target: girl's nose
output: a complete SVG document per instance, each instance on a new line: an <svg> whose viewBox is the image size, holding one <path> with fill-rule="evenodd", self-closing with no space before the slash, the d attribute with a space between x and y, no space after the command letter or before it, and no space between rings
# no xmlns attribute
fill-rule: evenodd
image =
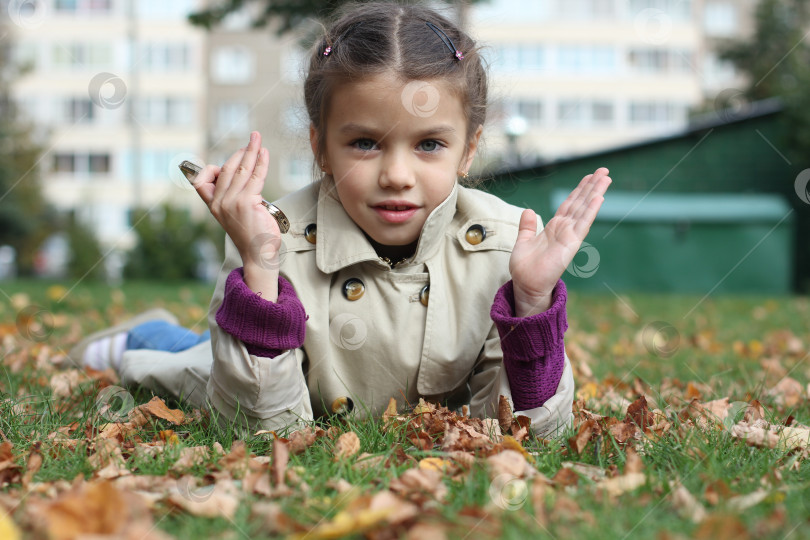
<svg viewBox="0 0 810 540"><path fill-rule="evenodd" d="M389 156L384 160L382 169L380 172L379 182L381 187L391 189L403 189L411 187L415 184L415 179L413 171L408 162L406 156L396 153Z"/></svg>

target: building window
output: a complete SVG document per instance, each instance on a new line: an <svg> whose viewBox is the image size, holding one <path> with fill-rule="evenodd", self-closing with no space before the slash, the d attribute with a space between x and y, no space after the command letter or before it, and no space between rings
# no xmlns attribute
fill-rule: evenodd
<svg viewBox="0 0 810 540"><path fill-rule="evenodd" d="M193 11L196 5L196 0L137 0L137 4L138 15L146 19L159 19L163 20L170 19L185 19L188 14Z"/></svg>
<svg viewBox="0 0 810 540"><path fill-rule="evenodd" d="M224 84L243 84L251 82L254 77L255 65L253 53L247 47L239 46L232 46L228 47L219 47L212 53L211 66L211 73L213 82Z"/></svg>
<svg viewBox="0 0 810 540"><path fill-rule="evenodd" d="M614 103L603 101L579 100L563 100L558 105L558 121L561 126L572 127L585 127L595 125L605 126L614 122Z"/></svg>
<svg viewBox="0 0 810 540"><path fill-rule="evenodd" d="M691 66L693 54L689 51L685 50L673 50L657 48L640 48L636 49L630 49L628 57L628 64L633 71L641 73L685 73L691 71Z"/></svg>
<svg viewBox="0 0 810 540"><path fill-rule="evenodd" d="M490 64L495 70L506 72L513 72L522 73L541 70L544 66L544 48L535 44L507 44L495 47L495 57Z"/></svg>
<svg viewBox="0 0 810 540"><path fill-rule="evenodd" d="M630 123L637 125L674 125L686 122L686 107L674 103L666 102L634 102L630 104Z"/></svg>
<svg viewBox="0 0 810 540"><path fill-rule="evenodd" d="M71 43L65 44L57 43L53 45L52 54L52 64L55 68L59 68L72 70L95 69L105 69L111 67L113 63L113 49L111 44L107 43Z"/></svg>
<svg viewBox="0 0 810 540"><path fill-rule="evenodd" d="M58 173L77 175L88 174L105 174L110 172L110 157L109 153L93 153L89 154L76 152L78 153L56 153L54 157L53 172Z"/></svg>
<svg viewBox="0 0 810 540"><path fill-rule="evenodd" d="M284 161L284 169L281 176L279 184L282 189L289 192L295 191L306 186L313 181L312 159L292 158Z"/></svg>
<svg viewBox="0 0 810 540"><path fill-rule="evenodd" d="M223 102L217 105L214 116L215 120L215 135L219 136L240 137L249 133L250 121L249 116L250 108L248 104L243 102Z"/></svg>
<svg viewBox="0 0 810 540"><path fill-rule="evenodd" d="M526 101L522 100L517 102L517 114L525 119L529 125L536 126L541 124L543 111L542 102L538 101Z"/></svg>
<svg viewBox="0 0 810 540"><path fill-rule="evenodd" d="M595 102L591 104L591 113L592 121L597 124L609 124L613 122L614 118L614 107L612 103L604 102Z"/></svg>
<svg viewBox="0 0 810 540"><path fill-rule="evenodd" d="M646 10L654 10L663 12L671 19L677 21L686 21L691 20L692 4L692 0L629 0L627 14L631 19L636 17Z"/></svg>
<svg viewBox="0 0 810 540"><path fill-rule="evenodd" d="M70 124L81 123L92 123L95 117L93 104L88 98L68 98L65 102L65 121Z"/></svg>
<svg viewBox="0 0 810 540"><path fill-rule="evenodd" d="M707 34L716 37L728 37L733 36L736 32L738 23L736 7L730 2L707 2L704 7L704 17L703 24Z"/></svg>
<svg viewBox="0 0 810 540"><path fill-rule="evenodd" d="M573 45L559 47L557 51L557 67L560 72L589 74L596 73L605 73L614 72L617 66L616 57L616 50L612 47L590 46L578 46Z"/></svg>
<svg viewBox="0 0 810 540"><path fill-rule="evenodd" d="M557 13L560 18L579 20L588 20L613 18L616 13L615 0L557 0Z"/></svg>
<svg viewBox="0 0 810 540"><path fill-rule="evenodd" d="M188 45L183 43L172 44L162 43L152 43L143 46L141 50L141 64L145 71L154 72L163 72L174 73L180 71L186 71L190 69L190 54Z"/></svg>

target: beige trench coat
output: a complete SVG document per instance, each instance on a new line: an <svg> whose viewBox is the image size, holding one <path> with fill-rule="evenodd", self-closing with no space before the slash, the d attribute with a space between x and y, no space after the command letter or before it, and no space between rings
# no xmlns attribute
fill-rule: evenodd
<svg viewBox="0 0 810 540"><path fill-rule="evenodd" d="M226 255L208 313L212 339L183 352L127 351L122 366L122 379L201 403L205 401L227 418L245 420L250 428L276 429L329 412L334 401L343 398L353 404L354 414L380 416L393 396L400 408L417 403L419 397L456 406L469 403L472 415L497 417L498 395L512 396L503 370L499 335L489 313L497 289L510 279L508 261L517 236L521 209L481 191L456 186L449 197L427 218L414 257L392 269L379 258L365 236L344 211L328 176L324 180L276 201L292 223L289 233L283 235L280 274L292 283L308 315L304 347L270 358L249 355L243 343L220 328L215 319L229 272L243 263L231 240L226 238ZM520 413L532 418L532 428L539 436L555 436L571 422L574 385L570 363L566 355L564 372L556 394L541 407ZM350 300L343 291L350 280L361 281L363 295ZM476 225L486 230L484 241L475 244L468 241L467 231Z"/></svg>

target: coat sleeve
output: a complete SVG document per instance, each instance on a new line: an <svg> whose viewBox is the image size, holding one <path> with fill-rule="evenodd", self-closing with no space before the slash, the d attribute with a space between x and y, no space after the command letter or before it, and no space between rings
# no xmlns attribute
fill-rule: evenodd
<svg viewBox="0 0 810 540"><path fill-rule="evenodd" d="M472 396L470 407L473 416L498 418L499 395L505 395L514 411L514 405L510 385L503 366L503 357L498 330L493 323L491 330L478 358L472 375L469 382ZM573 422L574 379L570 361L564 351L564 364L561 378L554 394L540 406L526 410L515 410L515 414L529 417L531 421L531 429L538 437L549 438L562 436L564 432Z"/></svg>
<svg viewBox="0 0 810 540"><path fill-rule="evenodd" d="M574 383L572 369L562 342L562 336L567 326L565 322L565 287L561 280L555 290L555 297L549 312L522 320L515 318L510 281L498 291L491 315L498 323L493 325L476 363L470 382L472 396L471 414L498 417L499 395L505 395L515 413L531 418L531 427L536 436L547 437L560 437L573 420ZM509 346L511 373L507 375L504 359L504 346ZM514 389L520 400L513 399L510 378L521 387ZM542 222L538 216L538 235L543 227ZM519 406L526 403L526 408L516 409L516 400ZM545 363L542 368L534 363L541 361ZM507 335L506 342L502 341L503 335Z"/></svg>
<svg viewBox="0 0 810 540"><path fill-rule="evenodd" d="M218 278L208 315L213 361L207 388L207 395L212 406L229 420L256 429L278 430L312 420L312 410L305 378L302 367L307 359L302 347L275 351L275 357L261 356L250 353L269 354L254 344L249 346L217 324L216 315L223 303L227 281L233 270L242 266L241 258L231 240L226 235L226 256ZM264 320L261 324L267 324L272 321Z"/></svg>

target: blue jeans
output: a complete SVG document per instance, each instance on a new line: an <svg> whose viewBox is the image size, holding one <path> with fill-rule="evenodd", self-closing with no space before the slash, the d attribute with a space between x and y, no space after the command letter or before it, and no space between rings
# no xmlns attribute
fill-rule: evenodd
<svg viewBox="0 0 810 540"><path fill-rule="evenodd" d="M127 350L134 349L147 349L174 352L179 352L185 350L202 342L210 339L210 331L206 330L203 334L199 335L191 330L162 320L153 320L141 324L132 328L128 333L126 346Z"/></svg>

